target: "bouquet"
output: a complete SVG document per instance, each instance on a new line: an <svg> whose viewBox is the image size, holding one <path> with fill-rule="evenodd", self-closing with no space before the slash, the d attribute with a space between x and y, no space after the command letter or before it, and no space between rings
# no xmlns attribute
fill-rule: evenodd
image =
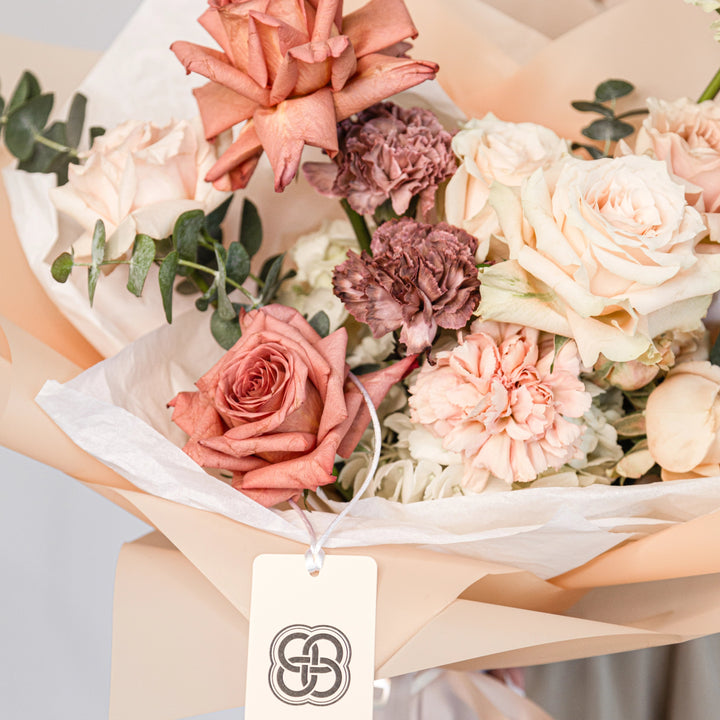
<svg viewBox="0 0 720 720"><path fill-rule="evenodd" d="M439 666L486 668L551 661L676 641L717 630L717 616L708 605L719 571L710 543L720 496L715 408L720 378L707 317L720 283L716 170L719 120L713 80L697 101L660 96L643 105L626 79L597 81L590 101L571 96L573 117L597 116L580 134L512 115L513 91L469 120L431 80L436 63L409 57L406 41L418 33L404 2L371 3L343 16L341 4L298 2L257 9L239 1L210 4L200 21L221 50L189 40L186 17L171 49L188 72L204 76L195 91L200 120L126 118L105 95L89 149L79 149L86 101L77 95L64 122L48 123L51 103L29 73L8 100L4 136L21 169L4 175L26 259L59 308L106 360L92 365L92 349L73 350L85 373L11 324L4 327L13 361L7 412L22 408L33 428L65 446L49 460L144 519L161 532L126 547L118 567L113 712L119 717L156 712L168 717L242 703L242 689L215 672L246 638L252 560L263 552L319 552L372 554L380 568L376 670L378 678ZM143 651L157 664L198 635L209 639L203 690L185 688L185 668L151 680L146 699L125 692L135 681L134 658ZM40 353L55 370L36 402L76 445L71 445L31 401L48 374L22 359ZM176 112L191 115L194 102L178 68ZM174 614L166 616L167 581L195 591L174 597ZM668 1L668 12L681 19L702 14ZM3 441L21 448L25 430L15 426ZM152 625L159 641L145 649L141 628ZM383 428L366 431L375 407ZM101 85L103 63L85 85Z"/></svg>

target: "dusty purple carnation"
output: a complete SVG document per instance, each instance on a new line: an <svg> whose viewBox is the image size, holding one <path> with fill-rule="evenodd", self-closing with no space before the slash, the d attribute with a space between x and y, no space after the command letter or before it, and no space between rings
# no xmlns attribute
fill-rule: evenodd
<svg viewBox="0 0 720 720"><path fill-rule="evenodd" d="M439 184L454 174L457 166L451 147L452 135L445 130L432 112L421 108L405 109L391 102L375 104L353 118L342 121L338 126L339 151L333 163L304 163L303 170L310 184L321 194L346 198L353 209L360 214L372 214L388 197L396 214L400 215L407 210L413 196L420 195L420 209L424 216L433 207L435 192Z"/></svg>
<svg viewBox="0 0 720 720"><path fill-rule="evenodd" d="M384 223L374 234L371 246L372 256L365 252L360 256L350 251L347 260L336 268L333 277L334 291L357 320L367 324L376 338L402 327L400 341L406 345L408 353L417 353L431 345L438 328L460 329L468 322L480 299L478 272L474 258L478 241L463 230L444 223L429 225L404 218Z"/></svg>

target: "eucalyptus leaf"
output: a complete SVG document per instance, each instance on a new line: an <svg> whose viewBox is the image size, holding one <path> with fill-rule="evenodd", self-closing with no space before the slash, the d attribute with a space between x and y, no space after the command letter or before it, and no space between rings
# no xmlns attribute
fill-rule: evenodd
<svg viewBox="0 0 720 720"><path fill-rule="evenodd" d="M240 285L245 282L250 272L251 264L249 255L246 249L241 243L236 241L231 243L227 251L226 267L227 271L227 276L236 283Z"/></svg>
<svg viewBox="0 0 720 720"><path fill-rule="evenodd" d="M0 95L0 117L2 116L4 111L5 105L5 100ZM2 128L2 126L0 126L0 131Z"/></svg>
<svg viewBox="0 0 720 720"><path fill-rule="evenodd" d="M267 271L262 278L264 282L260 300L263 305L269 303L276 293L280 284L280 276L284 259L284 253L268 259L263 269L267 266Z"/></svg>
<svg viewBox="0 0 720 720"><path fill-rule="evenodd" d="M259 214L255 205L245 197L243 205L239 240L244 247L251 258L257 253L261 246L263 237L262 225Z"/></svg>
<svg viewBox="0 0 720 720"><path fill-rule="evenodd" d="M184 213L179 216L174 226L173 235L174 242L180 259L192 262L197 262L198 244L201 238L201 232L203 228L205 217L202 210L192 210Z"/></svg>
<svg viewBox="0 0 720 720"><path fill-rule="evenodd" d="M105 128L98 126L92 126L89 130L89 143L91 147L97 137L100 137L104 135L106 131Z"/></svg>
<svg viewBox="0 0 720 720"><path fill-rule="evenodd" d="M67 123L67 144L73 148L77 148L81 142L83 126L84 126L87 101L86 97L80 93L76 93L73 97L68 115Z"/></svg>
<svg viewBox="0 0 720 720"><path fill-rule="evenodd" d="M66 153L39 143L35 142L30 156L18 163L18 169L28 172L41 173L53 172L55 167L59 168L63 162L66 167L70 157ZM42 133L43 137L61 145L67 145L66 127L65 123L57 121Z"/></svg>
<svg viewBox="0 0 720 720"><path fill-rule="evenodd" d="M603 118L593 122L587 127L582 130L582 134L590 139L602 141L617 141L634 133L634 127L627 123L615 119Z"/></svg>
<svg viewBox="0 0 720 720"><path fill-rule="evenodd" d="M328 315L320 309L309 321L310 326L323 338L329 334L330 330L330 323Z"/></svg>
<svg viewBox="0 0 720 720"><path fill-rule="evenodd" d="M610 79L597 86L595 93L595 100L602 102L606 102L623 97L631 93L636 88L630 83L621 79Z"/></svg>
<svg viewBox="0 0 720 720"><path fill-rule="evenodd" d="M216 279L218 305L217 310L221 319L228 321L232 320L236 315L234 307L228 297L226 286L227 273L224 259L220 251L221 248L216 247L215 251L218 268L218 273Z"/></svg>
<svg viewBox="0 0 720 720"><path fill-rule="evenodd" d="M34 97L8 114L5 132L5 142L8 149L18 160L25 160L31 157L35 144L36 136L41 134L47 122L53 107L54 99L53 93Z"/></svg>
<svg viewBox="0 0 720 720"><path fill-rule="evenodd" d="M190 279L184 279L175 286L175 291L182 295L190 295L195 294L199 291L197 287Z"/></svg>
<svg viewBox="0 0 720 720"><path fill-rule="evenodd" d="M129 267L127 288L132 294L141 297L147 276L155 258L155 243L152 238L144 234L138 234L135 239Z"/></svg>
<svg viewBox="0 0 720 720"><path fill-rule="evenodd" d="M570 148L574 151L579 149L583 149L588 152L592 159L599 159L605 157L604 153L598 148L594 146L590 145L573 142Z"/></svg>
<svg viewBox="0 0 720 720"><path fill-rule="evenodd" d="M225 201L206 216L204 226L207 233L214 239L220 241L222 238L221 224L225 218L233 198L232 194Z"/></svg>
<svg viewBox="0 0 720 720"><path fill-rule="evenodd" d="M104 224L102 220L98 220L95 225L91 245L91 265L88 271L88 292L90 305L92 306L95 292L100 272L100 265L104 259L106 243L106 236Z"/></svg>
<svg viewBox="0 0 720 720"><path fill-rule="evenodd" d="M172 322L173 287L177 272L179 259L177 251L172 251L165 257L160 266L159 271L159 286L161 294L163 306L168 324Z"/></svg>
<svg viewBox="0 0 720 720"><path fill-rule="evenodd" d="M64 252L54 260L51 267L51 274L54 280L60 283L65 283L71 274L74 264L73 256L69 252Z"/></svg>
<svg viewBox="0 0 720 720"><path fill-rule="evenodd" d="M569 340L569 338L565 336L559 335L554 335L554 351L553 360L551 364L550 371L551 373L554 368L555 362L560 352Z"/></svg>
<svg viewBox="0 0 720 720"><path fill-rule="evenodd" d="M720 366L720 337L719 335L710 352L709 360L712 364Z"/></svg>
<svg viewBox="0 0 720 720"><path fill-rule="evenodd" d="M642 437L646 435L646 429L645 416L644 412L636 412L625 415L613 423L619 437L627 438L638 437Z"/></svg>
<svg viewBox="0 0 720 720"><path fill-rule="evenodd" d="M240 339L242 333L237 316L232 320L224 320L217 309L212 315L210 325L211 331L214 338L223 349L228 350Z"/></svg>
<svg viewBox="0 0 720 720"><path fill-rule="evenodd" d="M573 101L571 104L573 108L581 112L596 112L607 117L614 117L614 111L602 104L597 102L583 101Z"/></svg>
<svg viewBox="0 0 720 720"><path fill-rule="evenodd" d="M41 88L38 79L31 72L26 70L20 78L9 101L7 109L8 114L29 100L41 94Z"/></svg>

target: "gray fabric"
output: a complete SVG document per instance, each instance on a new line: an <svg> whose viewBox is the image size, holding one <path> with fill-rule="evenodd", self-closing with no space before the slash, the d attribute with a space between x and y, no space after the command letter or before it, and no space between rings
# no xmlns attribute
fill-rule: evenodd
<svg viewBox="0 0 720 720"><path fill-rule="evenodd" d="M526 670L526 687L528 696L550 713L557 720L717 720L720 716L720 634L677 645L533 667Z"/></svg>

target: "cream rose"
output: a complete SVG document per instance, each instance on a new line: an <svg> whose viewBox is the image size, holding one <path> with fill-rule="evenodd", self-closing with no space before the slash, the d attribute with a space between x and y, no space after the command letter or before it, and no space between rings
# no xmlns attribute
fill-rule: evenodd
<svg viewBox="0 0 720 720"><path fill-rule="evenodd" d="M76 220L83 229L82 234L72 243L78 258L90 256L93 229L98 218L104 222L108 241L107 257L114 259L121 257L131 248L137 233L143 233L160 239L171 234L175 220L185 211L201 209L207 213L219 205L228 196L204 181L205 174L217 159L215 147L204 139L199 122L180 121L161 126L148 122L127 121L96 139L83 165L70 165L68 184L51 190L51 197L58 210Z"/></svg>
<svg viewBox="0 0 720 720"><path fill-rule="evenodd" d="M448 184L445 194L445 209L448 222L467 231L479 239L478 261L484 261L488 256L491 236L499 234L500 228L495 212L488 204L490 186L495 180L511 187L517 187L536 170L548 168L569 152L567 143L546 127L530 123L517 123L505 122L488 113L482 120L472 119L453 138L452 147L460 162L459 168Z"/></svg>
<svg viewBox="0 0 720 720"><path fill-rule="evenodd" d="M663 479L670 479L720 475L720 368L706 361L693 361L677 365L660 385L650 394L645 412L648 447L653 458L662 468Z"/></svg>
<svg viewBox="0 0 720 720"><path fill-rule="evenodd" d="M645 119L638 133L635 148L635 154L649 154L665 162L672 174L685 181L688 201L707 216L708 224L713 240L720 240L720 103L710 100L698 104L686 97L672 102L654 99L648 99L649 114Z"/></svg>
<svg viewBox="0 0 720 720"><path fill-rule="evenodd" d="M509 260L492 266L483 273L480 313L485 319L522 324L575 339L584 365L593 366L601 352L608 360L622 362L638 359L655 363L660 356L651 339L670 330L695 330L708 308L712 294L720 288L720 256L696 252L706 229L699 213L685 203L684 187L673 180L662 162L639 156L589 161L568 158L550 172L538 171L524 184L520 195L505 186L495 185L490 199L498 214L508 246Z"/></svg>

